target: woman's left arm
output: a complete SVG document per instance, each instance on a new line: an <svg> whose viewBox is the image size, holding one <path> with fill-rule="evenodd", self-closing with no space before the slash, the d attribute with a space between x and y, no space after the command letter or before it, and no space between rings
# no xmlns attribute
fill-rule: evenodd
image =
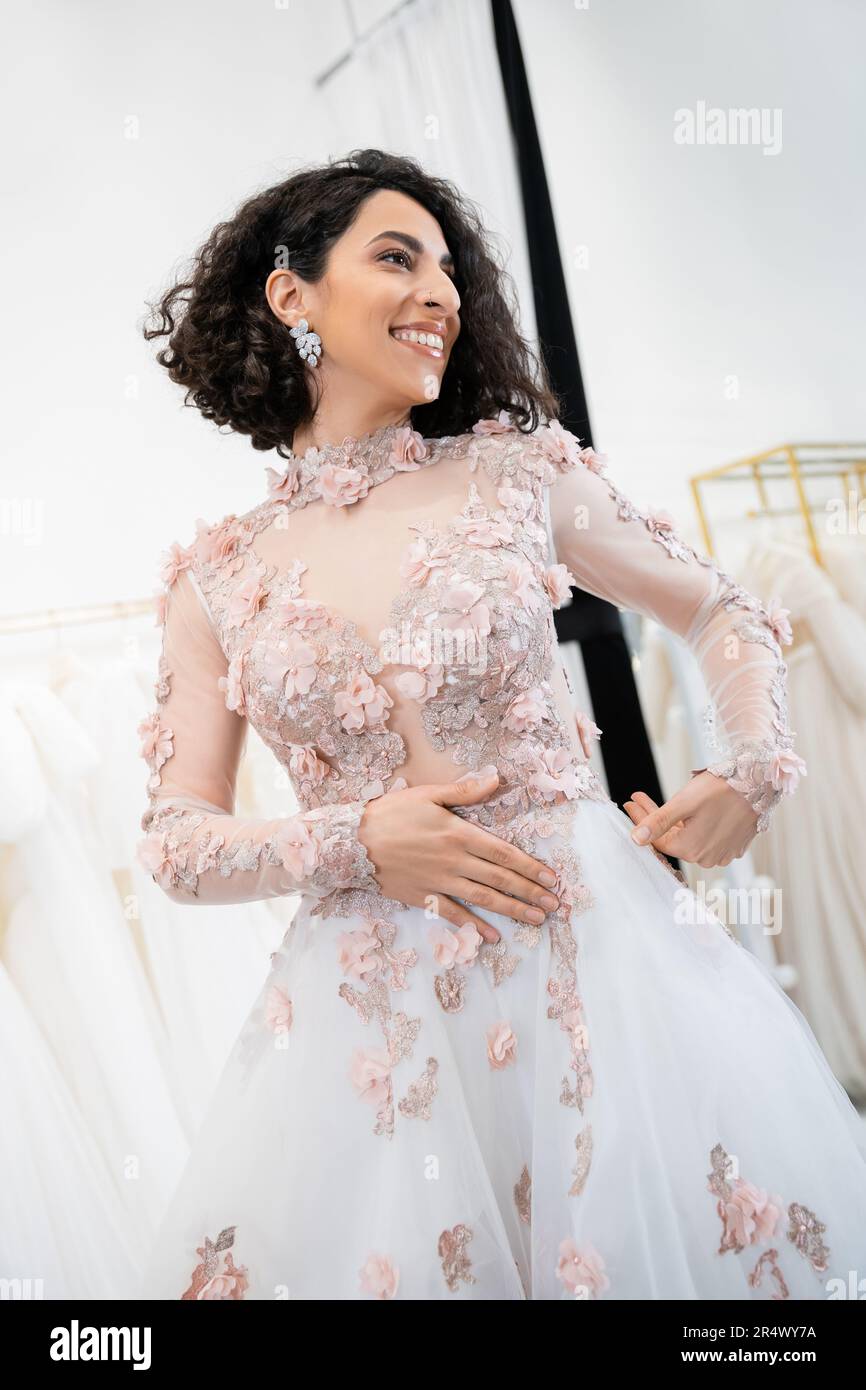
<svg viewBox="0 0 866 1390"><path fill-rule="evenodd" d="M791 640L785 609L770 609L678 536L667 514L642 512L610 480L603 456L581 447L577 438L554 421L530 436L539 471L548 484L553 536L559 563L566 565L578 587L657 621L684 639L697 659L709 693L723 757L699 773L659 809L641 792L641 812L629 812L641 822L642 842L705 868L725 864L745 853L756 833L764 830L783 795L791 794L807 768L794 751L787 715L786 672L780 644Z"/></svg>

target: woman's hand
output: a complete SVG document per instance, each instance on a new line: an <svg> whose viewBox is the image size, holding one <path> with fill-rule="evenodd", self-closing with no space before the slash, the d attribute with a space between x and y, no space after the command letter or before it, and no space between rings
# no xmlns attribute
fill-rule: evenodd
<svg viewBox="0 0 866 1390"><path fill-rule="evenodd" d="M637 828L631 835L638 844L651 841L655 848L680 859L708 868L727 865L744 854L755 835L758 816L746 799L723 779L705 771L690 780L672 799L660 807L644 792L635 792L631 801L624 802L624 808Z"/></svg>
<svg viewBox="0 0 866 1390"><path fill-rule="evenodd" d="M559 899L549 891L557 879L550 867L496 835L452 813L447 807L480 803L495 791L499 778L494 767L491 775L444 784L428 784L390 792L367 803L357 834L376 867L375 877L384 895L413 906L431 907L437 916L458 927L469 921L487 942L498 942L501 933L483 919L475 916L453 898L535 925L543 923L547 911L556 910Z"/></svg>

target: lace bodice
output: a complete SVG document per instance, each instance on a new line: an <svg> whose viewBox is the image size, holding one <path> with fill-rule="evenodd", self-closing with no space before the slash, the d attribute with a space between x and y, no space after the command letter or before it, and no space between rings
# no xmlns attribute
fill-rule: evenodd
<svg viewBox="0 0 866 1390"><path fill-rule="evenodd" d="M247 513L198 526L194 541L166 552L159 617L164 629L154 712L140 725L143 755L151 768L139 859L177 901L236 902L300 892L316 897L315 912L382 911L387 907L358 831L367 801L410 784L452 781L463 772L493 762L501 775L495 795L458 813L535 853L535 838L566 828L581 798L607 799L582 750L556 643L553 609L568 601L571 584L654 618L686 638L701 666L712 700L723 760L711 768L750 800L762 830L781 795L793 790L802 768L787 723L781 640L787 639L785 613L768 609L680 539L665 516L641 513L609 480L604 460L554 421L523 434L503 412L459 436L426 440L408 426L389 426L290 458L281 472L269 467L266 499ZM295 815L257 820L234 815L236 777L248 723L262 736L291 781L300 809Z"/></svg>

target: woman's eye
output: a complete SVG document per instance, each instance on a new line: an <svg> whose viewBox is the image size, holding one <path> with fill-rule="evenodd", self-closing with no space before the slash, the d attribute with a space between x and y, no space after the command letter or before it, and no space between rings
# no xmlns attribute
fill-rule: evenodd
<svg viewBox="0 0 866 1390"><path fill-rule="evenodd" d="M380 260L384 260L389 257L396 256L402 257L404 262L407 266L411 266L411 260L408 254L405 250L395 248L395 249L387 251L378 258Z"/></svg>
<svg viewBox="0 0 866 1390"><path fill-rule="evenodd" d="M412 261L408 252L401 248L394 248L381 254L377 259L383 261L391 257L401 257L405 266L411 270ZM456 278L454 272L447 268L446 273L453 282Z"/></svg>

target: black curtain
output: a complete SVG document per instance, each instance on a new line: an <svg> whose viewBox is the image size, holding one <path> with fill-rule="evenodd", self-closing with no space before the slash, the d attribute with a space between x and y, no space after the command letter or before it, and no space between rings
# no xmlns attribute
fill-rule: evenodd
<svg viewBox="0 0 866 1390"><path fill-rule="evenodd" d="M521 189L540 347L553 385L563 401L560 423L579 437L583 446L594 444L545 171L518 34L510 0L491 0L497 47ZM620 805L636 790L643 790L661 805L663 798L635 684L630 657L618 608L578 589L572 589L572 603L554 614L559 641L577 641L580 645L595 721L605 733L600 745L611 798Z"/></svg>

